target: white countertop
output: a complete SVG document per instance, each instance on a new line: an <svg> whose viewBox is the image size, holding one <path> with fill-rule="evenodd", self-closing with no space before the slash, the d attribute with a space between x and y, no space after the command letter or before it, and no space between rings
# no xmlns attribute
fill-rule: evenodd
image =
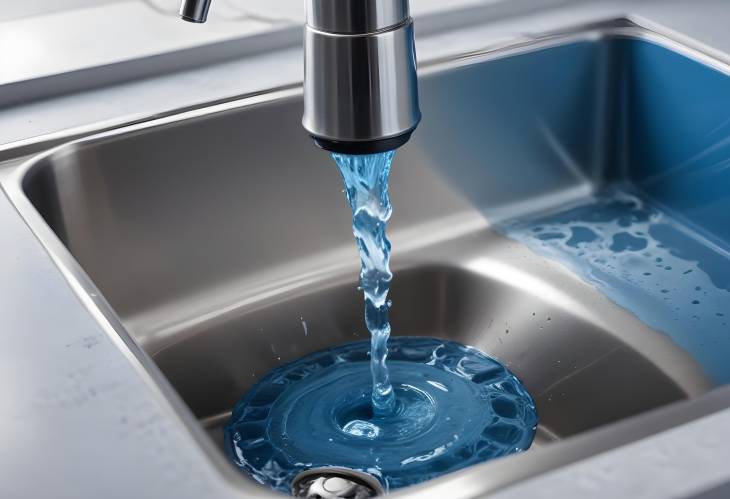
<svg viewBox="0 0 730 499"><path fill-rule="evenodd" d="M0 498L173 498L239 497L196 444L167 400L148 381L148 375L117 334L109 334L76 295L7 199L0 195L0 225L4 235L0 249L0 312L4 320L0 358L0 378L5 396L0 404L0 422L3 439L0 451ZM720 486L715 497L730 497L726 484L730 484L730 411L717 413L526 481L492 495L499 498L546 497L654 498L685 497ZM0 143L5 144L72 127L110 120L123 120L301 80L301 50L298 45L165 75L161 75L15 106L0 111ZM730 4L725 0L582 1L525 15L526 2L515 0L509 7L521 11L522 15L507 15L506 4L479 7L485 11L465 10L416 15L416 22L424 25L416 44L421 60L479 48L526 33L546 31L627 14L638 16L705 45L718 56L730 61ZM439 32L438 24L455 25L461 15L480 22L452 32ZM133 2L110 2L109 9ZM7 174L13 166L6 166L0 174Z"/></svg>

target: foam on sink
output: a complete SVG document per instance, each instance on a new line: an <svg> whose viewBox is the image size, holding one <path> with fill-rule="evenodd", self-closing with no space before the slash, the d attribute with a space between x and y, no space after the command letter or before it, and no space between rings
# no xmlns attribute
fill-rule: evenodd
<svg viewBox="0 0 730 499"><path fill-rule="evenodd" d="M570 207L566 207L554 213L525 220L504 223L500 228L506 235L523 243L538 253L565 264L621 306L631 311L649 326L665 333L694 357L710 377L717 383L730 382L730 367L726 352L730 351L730 260L727 253L705 241L697 234L642 198L620 187L614 187Z"/></svg>

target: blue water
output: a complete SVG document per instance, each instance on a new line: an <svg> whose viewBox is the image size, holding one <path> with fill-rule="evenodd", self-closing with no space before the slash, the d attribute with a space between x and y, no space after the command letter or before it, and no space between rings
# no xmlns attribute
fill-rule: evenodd
<svg viewBox="0 0 730 499"><path fill-rule="evenodd" d="M226 448L234 463L261 483L288 493L292 479L300 472L314 467L335 466L361 470L377 477L387 490L413 484L483 461L529 448L537 426L536 406L523 386L504 366L474 348L432 338L395 338L388 342L390 334L388 293L393 276L389 267L391 245L385 234L392 209L388 195L388 178L395 152L362 156L332 155L339 166L353 218L352 228L361 258L360 286L364 296L364 316L372 341L353 343L312 354L272 370L237 403L225 430Z"/></svg>
<svg viewBox="0 0 730 499"><path fill-rule="evenodd" d="M528 219L508 222L500 228L509 236L522 242L541 254L565 264L617 303L635 314L649 326L668 335L695 359L710 379L718 383L730 383L730 366L726 354L730 349L730 253L703 238L699 232L627 186L616 185L576 204Z"/></svg>
<svg viewBox="0 0 730 499"><path fill-rule="evenodd" d="M336 154L332 155L338 166L345 186L345 193L353 214L353 232L359 250L361 262L360 287L363 292L365 303L365 322L371 334L371 370L373 387L372 392L373 412L382 416L392 414L395 407L395 398L389 378L388 369L386 365L387 351L387 341L390 334L388 293L393 275L389 267L391 245L386 236L386 227L393 210L388 195L388 180L395 151L390 151L382 154L364 155L350 155Z"/></svg>
<svg viewBox="0 0 730 499"><path fill-rule="evenodd" d="M374 414L371 396L370 345L366 340L317 352L276 368L252 388L236 405L225 431L225 444L233 462L261 483L283 492L289 492L292 479L301 471L319 466L340 466L367 472L377 477L388 490L416 483L490 459L527 449L532 442L537 421L534 403L520 382L498 362L473 348L433 338L393 337L389 343L389 372L395 400L392 414L386 417Z"/></svg>

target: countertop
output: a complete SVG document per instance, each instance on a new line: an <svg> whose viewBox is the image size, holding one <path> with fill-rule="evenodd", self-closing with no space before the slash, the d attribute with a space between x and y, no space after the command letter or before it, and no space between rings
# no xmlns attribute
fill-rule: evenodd
<svg viewBox="0 0 730 499"><path fill-rule="evenodd" d="M240 497L186 430L177 412L148 379L148 374L124 342L101 321L71 287L4 195L0 197L0 226L3 232L0 263L0 309L4 322L0 355L0 377L4 395L0 410L2 441L0 448L0 497L9 498L215 498ZM301 47L294 44L226 61L53 97L0 110L0 138L5 158L42 135L103 122L112 123L299 81L302 73ZM531 479L489 496L497 498L609 498L730 497L730 411L723 411ZM680 0L532 2L555 7L528 13L525 2L515 0L512 10L483 3L444 13L424 13L416 45L421 60L472 50L517 37L629 14L699 43L715 56L730 62L730 4L725 0ZM9 174L18 162L9 160L0 165L0 176Z"/></svg>

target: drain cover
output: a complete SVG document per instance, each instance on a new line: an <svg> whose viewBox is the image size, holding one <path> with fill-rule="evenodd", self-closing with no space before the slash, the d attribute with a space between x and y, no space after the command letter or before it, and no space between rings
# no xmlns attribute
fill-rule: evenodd
<svg viewBox="0 0 730 499"><path fill-rule="evenodd" d="M292 494L297 497L309 499L365 499L385 493L379 481L372 476L365 473L344 468L327 467L325 468L314 468L303 472L296 476L292 483Z"/></svg>

